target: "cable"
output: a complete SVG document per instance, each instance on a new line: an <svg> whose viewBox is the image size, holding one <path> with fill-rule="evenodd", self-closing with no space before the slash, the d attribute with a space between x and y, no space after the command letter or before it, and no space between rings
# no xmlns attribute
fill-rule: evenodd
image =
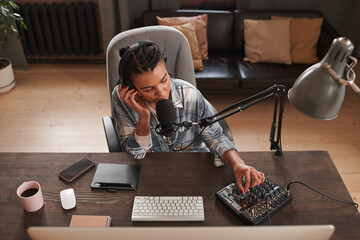
<svg viewBox="0 0 360 240"><path fill-rule="evenodd" d="M349 201L340 200L330 196L315 189L309 186L302 182L298 181L292 181L294 182L290 182L287 187L287 194L290 194L290 185L294 183L298 183L324 196L332 200L343 203L348 204L354 205L357 209L358 207L358 203L353 202Z"/></svg>
<svg viewBox="0 0 360 240"><path fill-rule="evenodd" d="M200 137L202 132L204 131L207 126L206 126L202 128L199 134L195 137L193 141L185 147L180 149L175 149L174 147L174 151L178 152L183 151L189 147L194 143L195 143L196 140Z"/></svg>
<svg viewBox="0 0 360 240"><path fill-rule="evenodd" d="M353 202L349 201L340 200L330 196L318 190L313 188L302 182L298 181L293 181L289 183L286 190L287 190L287 198L290 194L290 185L296 183L300 184L312 190L317 193L330 199L341 203L349 204L354 205L357 209L358 207L358 203ZM271 218L270 220L269 205L269 196L268 192L265 196L265 201L267 213L267 220L268 218L269 225L272 225Z"/></svg>
<svg viewBox="0 0 360 240"><path fill-rule="evenodd" d="M192 145L201 135L201 134L207 127L211 125L212 124L208 124L208 125L203 126L200 132L190 144L183 148L176 150L178 149L173 149L177 152L182 151L186 149ZM208 119L209 123L214 117L210 117L212 118Z"/></svg>

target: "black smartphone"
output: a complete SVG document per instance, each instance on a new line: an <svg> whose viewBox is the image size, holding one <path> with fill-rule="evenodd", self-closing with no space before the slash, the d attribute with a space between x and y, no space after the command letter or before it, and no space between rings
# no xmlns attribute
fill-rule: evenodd
<svg viewBox="0 0 360 240"><path fill-rule="evenodd" d="M66 181L67 182L72 182L84 173L90 169L95 166L95 163L91 160L85 157L82 158L70 166L63 170L58 174L60 178Z"/></svg>

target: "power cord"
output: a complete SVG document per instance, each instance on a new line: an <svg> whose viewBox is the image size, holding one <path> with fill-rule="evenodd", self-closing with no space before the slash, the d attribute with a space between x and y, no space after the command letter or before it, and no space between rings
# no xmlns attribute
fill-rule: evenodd
<svg viewBox="0 0 360 240"><path fill-rule="evenodd" d="M296 183L300 184L318 193L319 194L324 196L332 200L343 203L348 204L354 205L357 209L358 207L358 203L353 202L349 201L340 200L330 196L315 189L302 182L298 181L293 181L289 183L287 187L287 196L289 196L290 192L290 185Z"/></svg>
<svg viewBox="0 0 360 240"><path fill-rule="evenodd" d="M354 205L357 209L358 207L358 203L353 202L349 201L340 200L330 196L318 190L313 188L302 182L298 181L293 181L289 183L286 190L286 197L289 197L290 195L290 185L296 183L300 184L312 190L317 193L330 199L341 203L349 204ZM271 224L272 226L271 218L270 220L269 205L269 194L266 194L265 197L266 208L267 214L267 218L270 226Z"/></svg>

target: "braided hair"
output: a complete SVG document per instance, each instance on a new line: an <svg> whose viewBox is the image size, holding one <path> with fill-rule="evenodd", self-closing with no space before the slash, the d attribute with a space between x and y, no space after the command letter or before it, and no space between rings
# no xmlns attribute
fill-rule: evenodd
<svg viewBox="0 0 360 240"><path fill-rule="evenodd" d="M136 75L141 74L150 70L153 71L154 69L160 61L164 61L164 57L159 48L156 44L152 44L143 46L138 49L129 57L124 66L123 73L123 83L125 78L127 82L131 82ZM127 46L120 49L120 57L122 57L126 51L131 47Z"/></svg>

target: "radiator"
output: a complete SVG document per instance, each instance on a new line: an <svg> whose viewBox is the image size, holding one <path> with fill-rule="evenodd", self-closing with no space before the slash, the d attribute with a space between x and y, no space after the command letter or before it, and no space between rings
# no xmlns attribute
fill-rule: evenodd
<svg viewBox="0 0 360 240"><path fill-rule="evenodd" d="M99 41L99 37L96 13L97 6L93 3L73 3L67 4L63 3L59 4L35 4L19 4L20 9L20 13L24 20L27 26L26 32L18 26L24 51L26 56L30 56L79 55L95 55L101 52Z"/></svg>

